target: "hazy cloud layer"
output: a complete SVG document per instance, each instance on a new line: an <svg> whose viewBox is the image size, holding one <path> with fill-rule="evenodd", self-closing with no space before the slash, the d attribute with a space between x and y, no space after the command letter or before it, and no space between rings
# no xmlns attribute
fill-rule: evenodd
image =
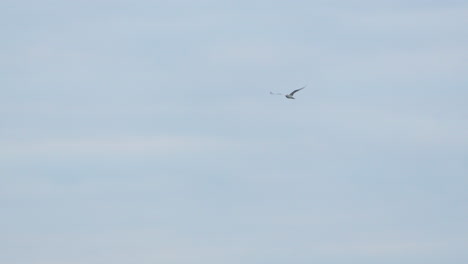
<svg viewBox="0 0 468 264"><path fill-rule="evenodd" d="M51 1L7 0L0 3L0 22L4 40L0 44L0 202L2 206L0 249L1 264L102 263L330 263L464 264L468 262L467 166L468 128L467 118L468 6L465 1L240 1ZM294 100L268 95L270 91L285 93L307 84Z"/></svg>

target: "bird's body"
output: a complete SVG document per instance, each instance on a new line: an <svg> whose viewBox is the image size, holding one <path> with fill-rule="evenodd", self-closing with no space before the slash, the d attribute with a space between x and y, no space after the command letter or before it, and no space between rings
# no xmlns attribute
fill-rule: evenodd
<svg viewBox="0 0 468 264"><path fill-rule="evenodd" d="M289 94L287 94L284 96L288 99L296 99L293 97L295 93L305 88L307 86L303 86L305 87L302 87L293 91ZM270 92L271 95L284 95L280 93L276 93Z"/></svg>
<svg viewBox="0 0 468 264"><path fill-rule="evenodd" d="M295 99L293 96L295 93L305 88L305 87L305 86L298 89L295 90L289 94L285 95L286 98L291 99Z"/></svg>

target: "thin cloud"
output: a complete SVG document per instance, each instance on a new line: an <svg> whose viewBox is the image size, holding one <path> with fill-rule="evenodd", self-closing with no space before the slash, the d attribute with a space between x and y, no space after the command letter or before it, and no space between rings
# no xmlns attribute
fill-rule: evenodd
<svg viewBox="0 0 468 264"><path fill-rule="evenodd" d="M3 142L0 152L0 156L51 155L83 155L87 154L100 155L124 155L135 154L166 155L182 153L213 151L235 147L233 143L225 140L199 137L179 136L157 136L153 137L125 137L68 139L33 140L26 142Z"/></svg>

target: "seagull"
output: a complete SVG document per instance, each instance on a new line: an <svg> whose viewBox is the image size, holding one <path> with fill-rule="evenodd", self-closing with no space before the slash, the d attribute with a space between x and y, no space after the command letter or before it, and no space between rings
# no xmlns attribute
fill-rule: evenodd
<svg viewBox="0 0 468 264"><path fill-rule="evenodd" d="M304 86L300 88L293 91L289 94L286 94L285 97L289 99L296 99L293 96L295 93L305 88L307 86ZM271 95L283 95L280 93L276 93L270 92Z"/></svg>

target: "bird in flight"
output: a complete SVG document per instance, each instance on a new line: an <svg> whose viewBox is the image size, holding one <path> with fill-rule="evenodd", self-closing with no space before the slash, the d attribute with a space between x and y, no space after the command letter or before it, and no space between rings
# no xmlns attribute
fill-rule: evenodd
<svg viewBox="0 0 468 264"><path fill-rule="evenodd" d="M293 91L290 94L286 94L285 97L289 99L296 99L293 97L295 93L305 88L307 86L304 86L300 88ZM271 95L284 95L280 93L276 93L270 92Z"/></svg>

